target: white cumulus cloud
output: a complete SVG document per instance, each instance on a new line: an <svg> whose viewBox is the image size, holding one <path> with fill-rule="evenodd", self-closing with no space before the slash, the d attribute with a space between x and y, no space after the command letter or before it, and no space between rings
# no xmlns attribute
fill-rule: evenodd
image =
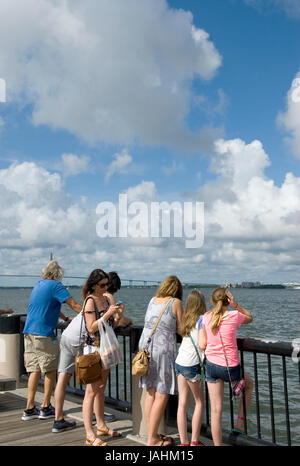
<svg viewBox="0 0 300 466"><path fill-rule="evenodd" d="M264 11L267 9L272 9L285 12L289 16L295 18L300 18L300 5L299 0L245 0L246 3L259 9Z"/></svg>
<svg viewBox="0 0 300 466"><path fill-rule="evenodd" d="M205 30L194 27L192 14L181 9L171 9L165 0L84 0L67 0L60 2L53 0L1 0L0 5L0 60L7 85L7 102L18 101L32 105L32 120L35 125L45 124L55 128L65 129L92 144L99 142L127 144L137 142L150 145L165 144L195 149L208 148L217 131L193 133L186 128L185 121L190 109L191 95L187 82L197 77L207 80L213 77L221 65L223 59Z"/></svg>
<svg viewBox="0 0 300 466"><path fill-rule="evenodd" d="M62 170L65 177L74 176L79 175L77 174L85 173L90 171L89 163L91 159L87 156L77 156L76 154L66 153L67 154L62 154Z"/></svg>
<svg viewBox="0 0 300 466"><path fill-rule="evenodd" d="M132 156L129 154L127 149L124 149L119 153L114 154L114 159L108 167L106 172L105 181L108 182L111 177L115 174L123 174L127 172L128 168L128 167L132 162Z"/></svg>
<svg viewBox="0 0 300 466"><path fill-rule="evenodd" d="M280 126L284 128L291 135L285 138L292 149L293 153L298 157L300 157L300 70L295 77L288 92L287 97L287 103L285 112L280 112L278 116L277 120Z"/></svg>
<svg viewBox="0 0 300 466"><path fill-rule="evenodd" d="M185 247L185 237L174 237L171 223L171 237L149 237L101 238L97 236L96 226L99 216L88 203L75 203L65 190L62 176L57 173L51 173L33 162L15 163L0 171L0 194L2 202L0 216L0 259L7 273L15 273L17 263L19 273L39 272L45 262L45 252L53 251L70 275L86 275L92 268L100 267L106 270L117 269L123 277L132 276L132 270L141 276L147 271L147 277L159 279L167 274L175 273L186 280L208 282L229 281L240 281L244 279L288 281L299 273L300 256L298 251L300 216L300 178L288 172L280 186L264 173L270 162L261 142L257 140L247 143L241 139L225 140L216 141L211 167L212 176L216 178L213 186L209 181L193 193L189 193L189 201L205 201L204 227L205 231L204 244L200 249L189 249ZM137 185L128 187L122 194L127 194L128 208L133 201L140 201L148 211L151 202L169 201L165 195L160 194L154 181L144 180ZM183 205L184 198L178 193L178 201ZM136 222L142 217L135 212Z"/></svg>

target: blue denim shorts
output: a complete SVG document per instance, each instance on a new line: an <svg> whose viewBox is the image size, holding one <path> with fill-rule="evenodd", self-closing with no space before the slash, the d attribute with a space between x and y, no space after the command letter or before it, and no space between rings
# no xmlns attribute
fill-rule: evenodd
<svg viewBox="0 0 300 466"><path fill-rule="evenodd" d="M221 366L214 364L207 360L206 361L206 382L216 383L219 379L220 379L227 382L231 381L229 379L228 370L226 366ZM232 381L232 382L241 380L241 370L240 365L238 365L233 367L229 367L230 376Z"/></svg>
<svg viewBox="0 0 300 466"><path fill-rule="evenodd" d="M186 379L192 382L196 382L201 380L201 369L200 364L197 364L193 366L182 366L176 363L175 364L175 371L177 376L180 374Z"/></svg>

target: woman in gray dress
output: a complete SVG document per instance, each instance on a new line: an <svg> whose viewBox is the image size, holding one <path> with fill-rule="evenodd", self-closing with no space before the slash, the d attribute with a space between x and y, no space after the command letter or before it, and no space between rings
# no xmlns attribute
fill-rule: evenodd
<svg viewBox="0 0 300 466"><path fill-rule="evenodd" d="M175 276L169 276L162 282L157 291L156 296L151 299L145 317L145 322L143 332L140 339L139 346L140 349L147 347L150 353L149 367L147 375L140 378L140 387L146 389L146 393L144 405L144 411L147 428L148 438L147 444L150 446L165 446L170 445L172 439L158 434L158 428L166 407L169 395L177 393L175 368L175 361L177 353L176 340L176 335L179 331L182 315L182 286L180 280ZM148 340L162 309L166 306L165 310L160 320L156 330L149 344Z"/></svg>

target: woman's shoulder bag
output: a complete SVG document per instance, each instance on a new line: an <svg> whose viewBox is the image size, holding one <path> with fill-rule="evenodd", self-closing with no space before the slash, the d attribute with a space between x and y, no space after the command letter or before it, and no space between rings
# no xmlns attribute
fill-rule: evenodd
<svg viewBox="0 0 300 466"><path fill-rule="evenodd" d="M148 347L146 347L137 352L135 356L132 361L132 375L139 376L141 377L146 375L148 371L149 364L150 354L147 348ZM158 318L154 328L147 342L147 346L149 345L152 337L155 332L159 322L162 316L168 305L171 300L169 300L163 308Z"/></svg>
<svg viewBox="0 0 300 466"><path fill-rule="evenodd" d="M89 354L83 355L83 347L84 345L81 338L83 321L84 319L84 310L87 298L84 303L82 311L82 317L79 338L78 352L75 358L75 366L76 378L79 384L83 385L95 382L101 378L102 370L101 359L100 355L98 351Z"/></svg>

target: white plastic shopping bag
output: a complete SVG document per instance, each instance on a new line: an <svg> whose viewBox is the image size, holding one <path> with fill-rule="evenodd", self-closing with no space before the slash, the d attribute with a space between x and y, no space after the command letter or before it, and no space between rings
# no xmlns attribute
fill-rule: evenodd
<svg viewBox="0 0 300 466"><path fill-rule="evenodd" d="M101 356L102 365L103 369L108 369L115 366L120 363L123 359L121 354L118 340L112 327L108 324L107 324L102 318L98 320L98 324L100 337L100 345L99 352Z"/></svg>
<svg viewBox="0 0 300 466"><path fill-rule="evenodd" d="M85 345L83 349L83 354L86 355L93 353L99 350L98 349L96 346L92 345Z"/></svg>

